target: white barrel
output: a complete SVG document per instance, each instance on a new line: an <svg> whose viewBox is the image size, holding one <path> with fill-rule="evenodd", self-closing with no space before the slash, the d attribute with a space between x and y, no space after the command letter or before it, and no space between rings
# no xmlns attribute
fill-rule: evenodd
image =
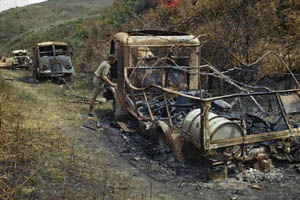
<svg viewBox="0 0 300 200"><path fill-rule="evenodd" d="M209 129L210 141L226 139L230 139L240 137L242 137L243 133L242 134L242 129L238 123L229 120L223 117L217 115L213 113L209 112L208 116L209 124ZM199 109L195 109L188 113L188 114L184 120L183 125L183 132L187 137L187 139L194 143L196 147L201 148L200 134L201 124L201 110Z"/></svg>

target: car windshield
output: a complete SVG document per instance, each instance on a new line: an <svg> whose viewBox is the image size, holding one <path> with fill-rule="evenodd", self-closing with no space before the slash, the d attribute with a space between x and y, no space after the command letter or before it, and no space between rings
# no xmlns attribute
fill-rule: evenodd
<svg viewBox="0 0 300 200"><path fill-rule="evenodd" d="M130 50L130 61L129 78L135 86L140 87L146 87L155 84L162 85L161 74L166 72L166 79L163 84L167 87L177 88L175 90L182 90L187 88L190 77L187 75L186 70L189 70L194 67L198 64L197 57L195 53L197 49L196 47L176 46L178 47L152 47L150 46L146 47L132 47Z"/></svg>
<svg viewBox="0 0 300 200"><path fill-rule="evenodd" d="M14 56L27 56L27 53L21 52L17 53L15 53Z"/></svg>
<svg viewBox="0 0 300 200"><path fill-rule="evenodd" d="M69 54L68 50L68 46L64 45L55 45L55 55L58 56L63 55L68 56Z"/></svg>
<svg viewBox="0 0 300 200"><path fill-rule="evenodd" d="M50 56L54 56L53 46L40 46L39 49L40 53L40 57Z"/></svg>

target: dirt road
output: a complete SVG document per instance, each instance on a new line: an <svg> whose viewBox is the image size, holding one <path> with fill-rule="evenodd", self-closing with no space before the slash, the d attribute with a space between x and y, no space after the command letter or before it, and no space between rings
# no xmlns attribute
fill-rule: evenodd
<svg viewBox="0 0 300 200"><path fill-rule="evenodd" d="M103 159L112 164L114 169L125 174L137 178L144 186L137 188L137 191L145 191L145 196L154 199L206 199L208 200L217 199L297 199L299 194L298 187L300 176L299 165L293 165L278 163L274 169L266 174L258 172L250 173L252 171L246 170L243 174L237 175L236 172L231 174L229 179L217 181L207 182L203 181L204 170L201 167L201 162L187 162L181 165L175 161L171 153L163 155L157 152L157 149L150 139L137 133L124 134L117 129L108 126L109 119L102 119L104 128L96 131L86 130L66 131L72 133L79 145L83 145L87 148L92 148L96 151L99 150L105 152ZM153 187L150 191L149 185Z"/></svg>
<svg viewBox="0 0 300 200"><path fill-rule="evenodd" d="M68 91L66 87L49 82L38 84L26 83L18 81L10 83L22 91L27 91L29 96L39 102L43 108L43 112L27 115L33 117L41 123L47 123L48 127L53 127L52 131L64 137L68 153L65 157L61 154L49 155L46 167L51 166L58 169L63 169L63 176L54 175L50 178L44 178L45 174L40 175L38 180L40 185L39 194L44 194L48 197L59 199L139 199L144 200L148 199L167 200L180 199L191 200L202 199L206 200L229 199L299 199L300 164L274 163L274 168L266 174L258 172L251 168L246 169L241 175L232 170L228 180L204 182L205 171L201 166L201 161L187 161L182 164L176 162L170 151L166 150L162 152L151 138L145 134L137 132L127 134L115 127L109 109L112 105L106 104L97 106L96 111L100 118L88 118L87 113L87 105L81 105L69 103ZM7 76L17 78L25 76L25 80L30 80L27 73L0 71ZM96 121L100 120L100 128L96 128ZM31 108L36 111L34 103ZM59 151L66 152L65 148ZM78 93L83 92L78 89Z"/></svg>

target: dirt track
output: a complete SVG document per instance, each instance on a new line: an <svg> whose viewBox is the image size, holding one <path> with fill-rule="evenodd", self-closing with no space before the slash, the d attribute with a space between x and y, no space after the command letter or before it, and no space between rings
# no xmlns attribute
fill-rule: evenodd
<svg viewBox="0 0 300 200"><path fill-rule="evenodd" d="M110 115L101 116L100 122L101 128L96 128L96 119L89 119L87 116L87 110L78 108L78 109L73 115L80 113L85 122L81 122L78 126L62 126L60 132L69 137L71 142L81 154L84 159L91 161L88 167L94 170L93 174L95 181L95 188L101 187L103 179L99 178L103 168L99 167L99 163L106 166L109 170L105 172L109 176L112 174L119 174L120 179L114 179L115 185L119 182L124 182L128 184L126 187L122 186L119 190L125 191L127 197L120 195L115 199L156 199L160 200L184 199L188 200L205 199L209 200L222 199L299 199L300 168L300 164L274 163L274 168L266 174L262 174L247 168L244 173L239 175L235 172L231 172L229 179L220 181L204 182L205 173L199 161L187 161L182 164L176 162L170 151L166 151L162 152L152 140L147 135L140 133L133 133L127 134L123 133L117 128L111 126L112 119ZM53 102L53 106L62 110L64 105L57 96L50 94L46 97ZM34 85L18 82L16 85L26 84L24 90L38 91L39 87L46 87L42 84ZM88 187L88 183L80 183L82 188ZM101 110L95 110L100 115ZM78 199L85 199L82 197L75 197ZM59 84L55 87L62 87Z"/></svg>
<svg viewBox="0 0 300 200"><path fill-rule="evenodd" d="M298 188L300 177L299 165L295 165L280 163L275 164L275 168L267 174L262 174L258 173L257 177L249 175L248 170L245 171L243 175L237 175L236 171L230 174L230 178L226 180L206 182L204 180L204 171L201 167L201 162L191 161L180 164L174 160L171 152L159 153L157 147L153 141L145 135L137 133L132 133L126 134L117 129L110 126L111 121L109 117L103 119L103 116L101 122L102 128L95 131L83 128L65 132L71 137L76 138L78 145L82 145L86 148L91 148L97 151L103 152L102 156L97 157L94 159L104 159L112 165L114 169L134 178L139 180L141 184L136 189L138 193L143 191L145 197L155 199L207 199L207 200L220 199L298 199L300 192ZM91 127L95 126L95 122L91 121L88 126ZM150 188L152 184L152 193ZM243 181L237 179L245 179Z"/></svg>

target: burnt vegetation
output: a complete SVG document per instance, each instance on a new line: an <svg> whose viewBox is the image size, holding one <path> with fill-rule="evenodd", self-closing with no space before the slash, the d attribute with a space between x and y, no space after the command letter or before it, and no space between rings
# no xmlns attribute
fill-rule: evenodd
<svg viewBox="0 0 300 200"><path fill-rule="evenodd" d="M191 0L181 1L174 7L165 6L160 1L138 0L115 0L112 7L103 15L102 6L89 10L100 2L92 1L84 5L76 0L73 6L66 1L52 1L47 2L50 9L41 5L16 9L1 13L0 28L5 31L0 32L1 54L6 54L15 48L30 49L36 44L48 40L59 40L70 44L74 53L73 59L76 72L80 73L80 81L75 81L72 87L81 92L91 92L90 83L91 75L96 66L108 55L111 36L120 31L125 31L155 29L174 32L188 32L198 37L201 43L200 62L204 66L199 82L202 88L197 91L186 91L187 86L181 84L183 80L176 80L176 65L188 67L183 58L175 63L171 60L156 63L158 68L168 62L171 66L166 73L170 84L166 87L179 86L182 93L196 97L211 98L240 92L240 99L231 96L223 100L215 99L212 103L211 112L246 127L250 135L298 128L300 108L281 104L298 95L293 91L288 91L281 96L273 91L299 88L290 74L289 68L299 81L300 5L299 1L217 0ZM31 104L32 109L23 109L21 105L25 97L26 102L37 103L37 99L26 93L9 89L10 85L0 79L0 190L0 198L9 199L59 198L63 199L90 198L117 199L123 196L144 199L137 194L130 194L131 187L126 187L132 178L115 173L107 163L86 160L85 155L81 155L73 142L54 134L54 129L28 121L23 113L36 112ZM122 141L116 136L112 139L124 145L120 150L120 154L127 156L146 170L153 169L152 177L158 173L153 165L159 165L163 171L168 168L166 175L160 178L164 181L174 177L173 182L190 180L191 182L196 181L189 164L173 163L167 155L172 151L167 148L161 148L147 136L135 133L131 135L122 134ZM168 120L168 112L166 107L170 106L172 121L177 128L182 126L184 117L192 110L199 107L199 102L183 97L170 97L166 102L159 93L157 98L152 96L156 91L144 95L149 98L152 114L141 99L136 98L137 110L149 119L154 116L156 120ZM297 147L290 149L289 144L298 144L298 139L291 137L287 141L270 143L261 142L259 146L245 146L246 152L259 151L266 146L276 160L300 161ZM137 77L135 86L143 87L151 84L151 80L145 80L145 69L139 69L137 76L131 68L128 75ZM162 57L171 53L188 54L190 50L174 49L157 50L153 48L151 52ZM31 10L35 11L36 19L24 20ZM154 69L151 78L160 77L162 69ZM281 168L283 175L285 169L293 174L300 167L295 164L295 169ZM197 178L204 180L205 172L197 171ZM260 59L262 55L271 51L278 56L268 56ZM100 112L111 114L111 105ZM264 168L263 163L266 159L262 158L262 163L256 168ZM255 98L247 93L249 91L256 93ZM101 172L94 170L95 166L99 167ZM79 13L86 13L85 18ZM45 132L52 137L44 136ZM178 174L183 175L176 180ZM252 178L249 182L256 183ZM45 14L44 18L37 17ZM160 164L161 160L167 164ZM279 166L286 165L279 162ZM184 71L190 73L188 68ZM261 93L271 93L266 95Z"/></svg>

